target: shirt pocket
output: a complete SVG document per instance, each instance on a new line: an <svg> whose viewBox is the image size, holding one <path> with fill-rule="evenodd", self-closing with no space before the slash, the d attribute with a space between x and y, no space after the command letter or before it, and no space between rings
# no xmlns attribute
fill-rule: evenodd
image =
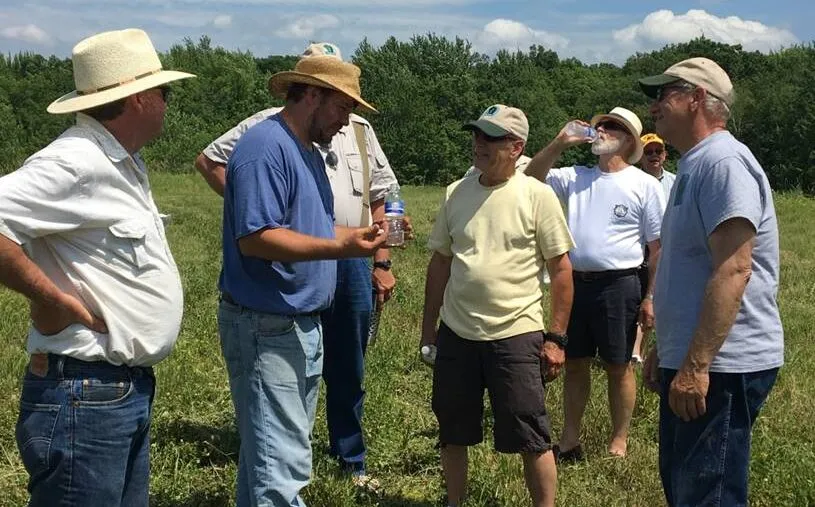
<svg viewBox="0 0 815 507"><path fill-rule="evenodd" d="M362 195L364 187L363 170L364 167L361 155L358 153L346 153L345 156L350 175L353 191L355 195Z"/></svg>
<svg viewBox="0 0 815 507"><path fill-rule="evenodd" d="M147 228L145 224L138 220L125 220L109 226L108 229L111 235L108 246L110 250L111 254L125 261L139 269L143 269L149 265L149 256L145 244L147 233Z"/></svg>

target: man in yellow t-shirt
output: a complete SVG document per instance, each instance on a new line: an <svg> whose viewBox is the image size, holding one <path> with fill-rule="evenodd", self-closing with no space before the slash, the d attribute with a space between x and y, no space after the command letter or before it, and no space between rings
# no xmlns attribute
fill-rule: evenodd
<svg viewBox="0 0 815 507"><path fill-rule="evenodd" d="M488 108L479 119L463 126L473 132L473 159L477 171L448 186L428 244L433 253L428 268L421 345L436 344L432 403L439 425L442 464L447 486L448 506L457 507L465 495L467 473L467 447L482 442L483 390L488 389L494 418L494 441L497 452L522 454L526 482L535 507L555 505L556 468L552 450L551 430L544 403L544 382L556 378L565 360L566 332L572 302L573 282L568 252L574 244L557 197L548 185L515 170L515 163L522 154L528 135L528 122L522 110L498 104ZM551 278L552 321L545 334L541 285L546 268Z"/></svg>

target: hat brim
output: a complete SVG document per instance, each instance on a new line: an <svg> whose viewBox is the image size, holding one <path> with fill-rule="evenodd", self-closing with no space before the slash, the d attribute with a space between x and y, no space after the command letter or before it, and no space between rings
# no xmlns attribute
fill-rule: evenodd
<svg viewBox="0 0 815 507"><path fill-rule="evenodd" d="M183 72L167 70L163 70L154 74L105 90L88 94L80 94L76 91L71 92L53 101L47 108L47 112L53 114L64 114L82 111L113 102L137 93L177 80L195 77L195 75Z"/></svg>
<svg viewBox="0 0 815 507"><path fill-rule="evenodd" d="M378 113L376 109L357 94L351 90L340 88L325 80L303 73L292 71L285 71L274 74L269 80L268 85L271 94L276 97L285 99L289 86L294 83L299 83L322 88L326 88L340 92L354 100L360 106L369 112Z"/></svg>
<svg viewBox="0 0 815 507"><path fill-rule="evenodd" d="M469 130L478 129L488 136L493 137L501 137L515 134L485 119L480 119L478 120L472 121L465 123L462 127L463 130Z"/></svg>
<svg viewBox="0 0 815 507"><path fill-rule="evenodd" d="M642 90L648 97L656 99L660 88L666 85L680 80L680 78L666 74L660 74L639 79L638 82Z"/></svg>
<svg viewBox="0 0 815 507"><path fill-rule="evenodd" d="M630 164L636 164L642 157L644 148L640 137L637 133L635 128L628 120L621 116L614 114L597 114L591 119L590 123L592 127L596 127L597 123L606 119L614 121L625 126L629 134L634 138L635 144L635 150L626 161Z"/></svg>

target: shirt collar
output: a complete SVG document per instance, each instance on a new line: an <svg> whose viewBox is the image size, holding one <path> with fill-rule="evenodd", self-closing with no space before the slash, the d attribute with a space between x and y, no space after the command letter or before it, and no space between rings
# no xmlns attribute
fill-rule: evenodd
<svg viewBox="0 0 815 507"><path fill-rule="evenodd" d="M108 158L114 163L118 163L130 157L130 155L114 136L99 122L90 116L78 112L76 115L76 126L90 131L94 139Z"/></svg>

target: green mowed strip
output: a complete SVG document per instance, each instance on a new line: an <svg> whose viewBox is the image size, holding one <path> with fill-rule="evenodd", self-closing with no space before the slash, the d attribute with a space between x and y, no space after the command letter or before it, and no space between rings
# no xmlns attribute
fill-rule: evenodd
<svg viewBox="0 0 815 507"><path fill-rule="evenodd" d="M158 389L153 418L151 506L232 506L239 444L217 330L217 279L220 268L221 202L196 175L153 174L154 194L161 210L173 216L167 232L185 286L185 318L174 354L157 366ZM367 467L384 485L382 496L359 494L339 473L338 467L327 455L327 436L322 398L314 431L314 480L303 493L309 504L317 507L386 506L440 506L443 490L436 439L436 421L430 409L431 371L419 361L417 351L423 300L424 274L429 255L424 247L442 192L442 188L406 188L406 204L417 231L417 241L393 253L398 284L396 295L384 312L378 340L370 347L367 362L365 427L369 451ZM815 505L815 440L812 429L815 392L815 304L815 248L808 221L815 216L815 201L792 193L775 196L781 224L783 269L780 297L786 334L786 365L755 429L751 473L751 506ZM559 468L558 506L655 506L664 504L657 470L658 399L640 387L626 460L605 457L606 440L610 430L604 374L596 369L581 439L589 457L584 463ZM28 310L22 298L3 289L0 293L0 334L5 343L0 349L0 494L0 506L17 506L25 504L27 475L18 457L14 436L20 380L26 361L24 342ZM485 442L471 450L469 500L471 506L519 506L528 504L519 457L493 453L489 409L485 410ZM547 402L556 436L562 425L561 379L548 388Z"/></svg>

